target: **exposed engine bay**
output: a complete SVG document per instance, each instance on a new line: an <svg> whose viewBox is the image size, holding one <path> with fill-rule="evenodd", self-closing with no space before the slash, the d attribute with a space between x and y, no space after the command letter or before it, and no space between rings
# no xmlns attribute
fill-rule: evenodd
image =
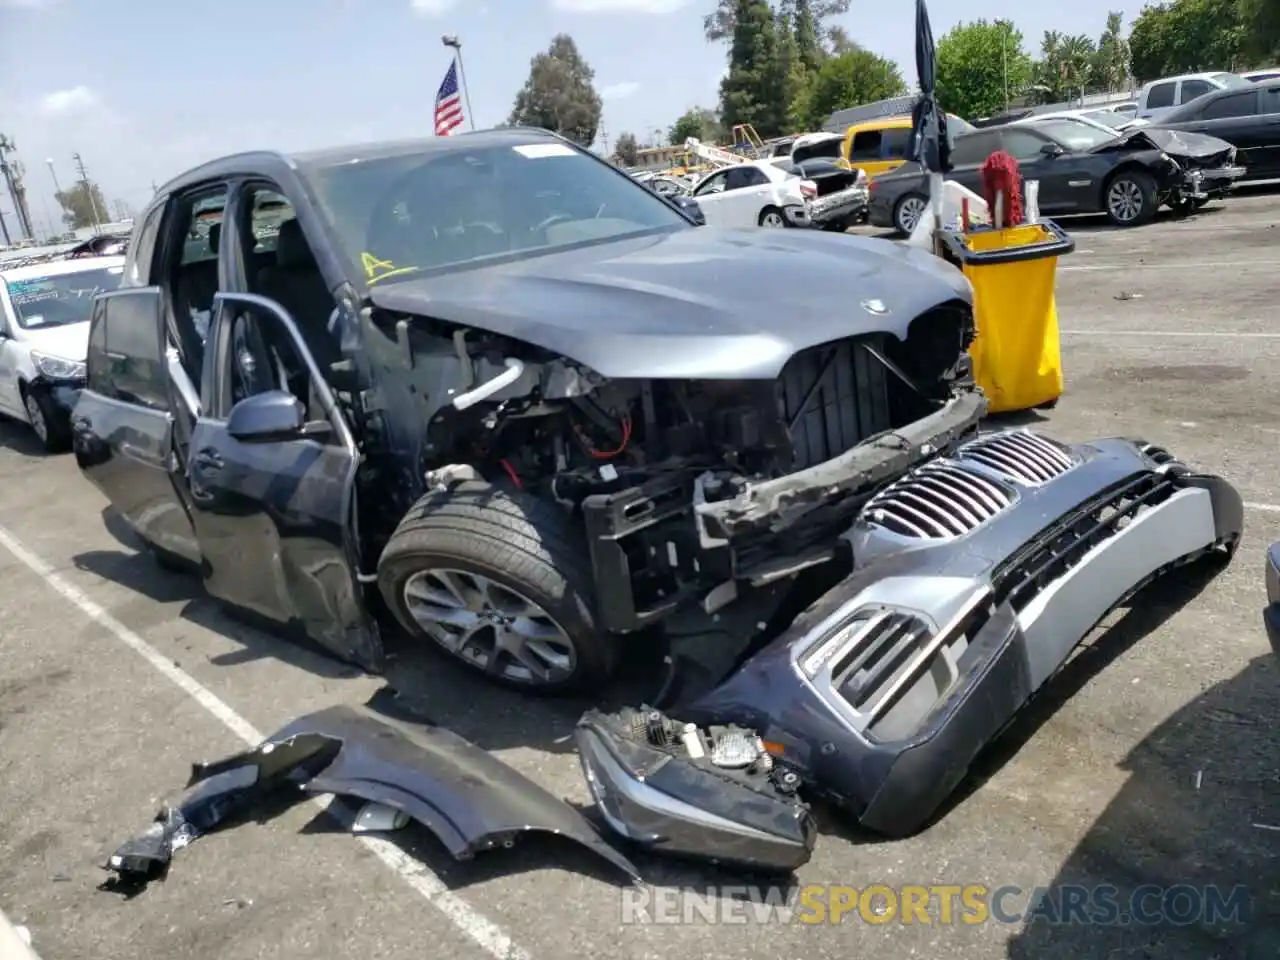
<svg viewBox="0 0 1280 960"><path fill-rule="evenodd" d="M603 621L611 632L630 632L661 620L687 600L708 600L709 610L734 599L739 582L758 587L837 557L841 535L866 498L915 463L949 449L975 431L983 400L972 386L966 349L975 334L970 305L955 299L912 320L905 342L886 332L857 336L803 350L789 360L777 379L608 379L573 361L501 335L382 312L370 324L382 337L365 336L372 360L380 366L377 402L396 413L378 419L381 443L412 455L394 458L418 465L413 474L399 477L395 498L369 497L388 509L375 528L389 531L409 504L425 492L465 480L482 480L554 501L580 520L590 549ZM867 463L838 459L866 449Z"/></svg>

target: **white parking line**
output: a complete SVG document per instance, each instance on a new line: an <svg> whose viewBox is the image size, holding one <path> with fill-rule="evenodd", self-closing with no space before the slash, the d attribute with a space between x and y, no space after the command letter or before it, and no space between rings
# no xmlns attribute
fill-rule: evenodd
<svg viewBox="0 0 1280 960"><path fill-rule="evenodd" d="M1167 338L1171 337L1194 338L1280 339L1280 332L1250 332L1138 330L1090 329L1063 329L1059 332L1064 335L1103 336L1127 336L1151 338Z"/></svg>
<svg viewBox="0 0 1280 960"><path fill-rule="evenodd" d="M248 746L255 747L266 738L231 707L55 571L5 528L0 527L0 543L18 560L44 581L50 588L155 668L159 673L188 695ZM530 955L515 944L503 930L450 891L441 879L425 865L385 839L366 835L353 838L365 845L382 863L437 909L467 937L488 954L500 960L530 960ZM315 803L348 829L355 812L340 801L319 799Z"/></svg>
<svg viewBox="0 0 1280 960"><path fill-rule="evenodd" d="M1062 265L1057 268L1059 273L1070 272L1119 271L1154 269L1173 269L1177 270L1198 269L1238 269L1242 267L1256 267L1273 266L1280 263L1276 258L1263 260L1201 261L1186 261L1147 263L1128 262L1112 264Z"/></svg>

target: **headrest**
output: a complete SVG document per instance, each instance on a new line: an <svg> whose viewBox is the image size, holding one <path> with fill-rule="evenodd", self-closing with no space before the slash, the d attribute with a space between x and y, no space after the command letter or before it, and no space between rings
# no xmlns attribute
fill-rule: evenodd
<svg viewBox="0 0 1280 960"><path fill-rule="evenodd" d="M216 256L219 250L220 236L222 227L221 222L215 222L210 225L207 236L208 243L211 253Z"/></svg>
<svg viewBox="0 0 1280 960"><path fill-rule="evenodd" d="M314 265L314 258L299 223L295 217L282 222L279 228L276 247L276 262L279 267L288 268Z"/></svg>

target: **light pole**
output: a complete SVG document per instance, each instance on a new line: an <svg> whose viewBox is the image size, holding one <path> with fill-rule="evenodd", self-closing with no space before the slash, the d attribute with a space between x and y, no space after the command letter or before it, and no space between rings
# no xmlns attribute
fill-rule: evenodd
<svg viewBox="0 0 1280 960"><path fill-rule="evenodd" d="M459 77L463 90L464 99L466 104L469 124L471 130L475 131L474 113L469 98L469 86L466 80L462 54L462 45L458 35L442 35L441 41L444 46L455 50L459 71Z"/></svg>
<svg viewBox="0 0 1280 960"><path fill-rule="evenodd" d="M61 200L62 192L59 184L53 158L47 158L46 163L49 169L55 188L55 198L59 211L59 217L55 226L59 227L58 234L64 232L66 225L65 215L66 209Z"/></svg>
<svg viewBox="0 0 1280 960"><path fill-rule="evenodd" d="M1008 114L1010 110L1009 83L1008 78L1007 44L1011 23L1007 20L998 20L996 21L1002 28L1001 42L1002 52L1003 82L1005 113Z"/></svg>

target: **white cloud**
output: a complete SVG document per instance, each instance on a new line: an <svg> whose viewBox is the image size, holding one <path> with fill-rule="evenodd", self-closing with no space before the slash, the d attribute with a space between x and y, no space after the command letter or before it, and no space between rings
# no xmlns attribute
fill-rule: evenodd
<svg viewBox="0 0 1280 960"><path fill-rule="evenodd" d="M39 111L46 116L60 116L96 107L101 103L95 93L86 86L82 85L52 92L41 98L39 102Z"/></svg>
<svg viewBox="0 0 1280 960"><path fill-rule="evenodd" d="M552 6L561 10L585 13L633 13L662 14L674 12L688 6L691 0L552 0Z"/></svg>
<svg viewBox="0 0 1280 960"><path fill-rule="evenodd" d="M414 13L422 17L436 17L444 14L456 6L456 0L411 0L410 5Z"/></svg>
<svg viewBox="0 0 1280 960"><path fill-rule="evenodd" d="M624 99L633 95L640 90L640 83L628 81L614 84L605 87L599 92L602 99L607 101Z"/></svg>

